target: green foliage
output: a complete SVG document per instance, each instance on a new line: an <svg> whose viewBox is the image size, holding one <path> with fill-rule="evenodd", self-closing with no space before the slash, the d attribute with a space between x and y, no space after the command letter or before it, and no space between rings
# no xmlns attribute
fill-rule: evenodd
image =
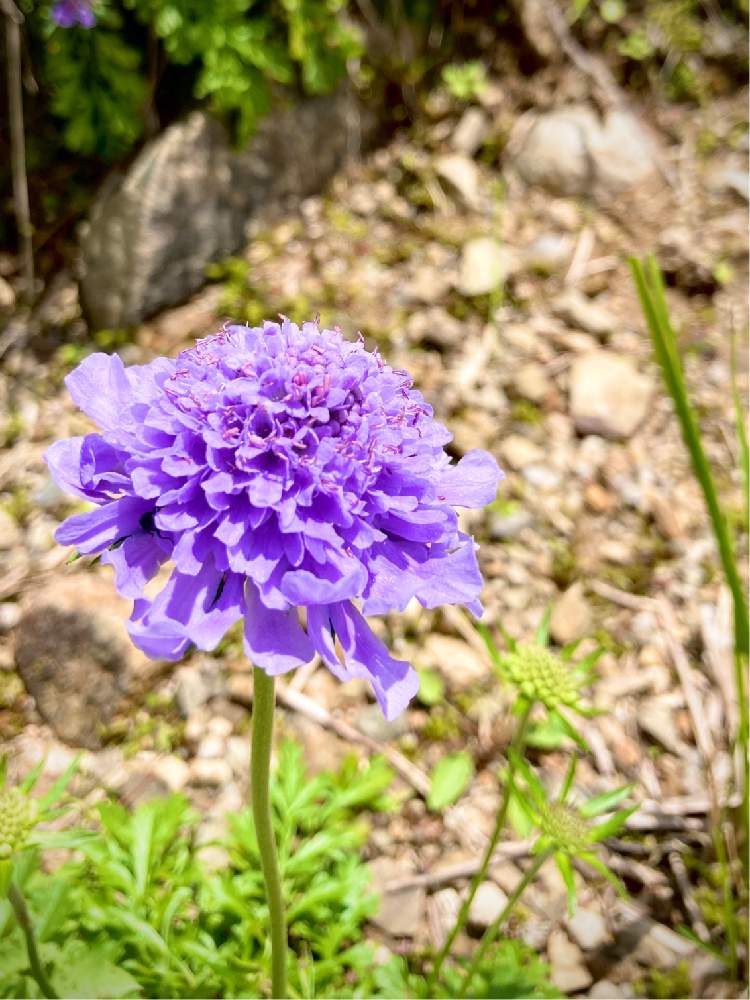
<svg viewBox="0 0 750 1000"><path fill-rule="evenodd" d="M45 964L61 996L238 997L265 993L268 979L267 909L252 818L249 809L230 817L228 834L220 845L228 859L221 871L213 871L203 859L198 837L198 816L181 795L146 802L131 812L112 800L96 808L96 828L84 836L74 830L58 844L78 847L77 855L50 875L41 870L39 851L29 848L16 857L12 875L26 896ZM274 785L273 800L293 956L289 975L296 996L375 995L373 948L362 941L362 927L377 905L369 886L369 874L359 855L368 827L355 816L360 810L387 808L386 792L394 776L384 761L376 758L362 766L352 757L335 773L307 776L300 748L288 742L281 749ZM0 904L0 997L38 997L39 993L29 973L21 936L6 901Z"/></svg>
<svg viewBox="0 0 750 1000"><path fill-rule="evenodd" d="M68 148L74 153L114 160L128 151L142 135L147 88L143 73L141 56L137 49L128 44L122 34L123 20L117 11L109 10L100 14L95 30L81 30L54 28L47 41L44 66L46 82L51 92L51 111L64 121L64 140Z"/></svg>
<svg viewBox="0 0 750 1000"><path fill-rule="evenodd" d="M641 66L640 76L650 80L672 100L705 102L716 88L715 67L707 65L716 59L709 43L712 31L736 28L737 48L729 62L738 64L744 60L746 49L741 40L746 27L747 11L745 3L725 4L712 7L695 0L649 0L645 2L625 2L621 0L572 0L568 19L581 25L589 45L606 48L617 53L636 70Z"/></svg>
<svg viewBox="0 0 750 1000"><path fill-rule="evenodd" d="M444 756L439 762L432 773L430 788L427 799L427 806L434 811L439 811L452 804L461 796L468 786L474 774L474 764L472 756L465 750Z"/></svg>
<svg viewBox="0 0 750 1000"><path fill-rule="evenodd" d="M445 66L442 74L443 80L449 92L456 100L469 102L478 98L487 86L486 69L480 61L473 61L460 64L455 63Z"/></svg>
<svg viewBox="0 0 750 1000"><path fill-rule="evenodd" d="M46 38L44 84L49 91L51 111L65 122L64 142L75 153L107 159L122 157L139 139L155 104L174 80L179 82L168 96L172 106L179 89L178 106L187 107L187 95L205 101L231 123L237 143L244 143L251 135L259 118L269 110L274 85L318 95L330 91L346 70L347 60L360 52L360 36L345 14L345 0L221 0L208 4L198 0L123 0L97 4L97 25L89 30L55 27L48 17L32 19L31 26ZM175 75L175 67L184 67L182 77Z"/></svg>
<svg viewBox="0 0 750 1000"><path fill-rule="evenodd" d="M472 974L472 997L502 1000L531 1000L537 998L558 998L563 996L549 980L549 966L530 948L518 940L510 939L499 942L490 949ZM378 997L454 998L458 995L465 976L464 968L467 963L463 961L446 969L443 983L438 985L434 991L428 990L424 978L417 973L411 972L405 958L394 958L375 972Z"/></svg>
<svg viewBox="0 0 750 1000"><path fill-rule="evenodd" d="M540 833L532 851L536 854L551 854L567 888L569 910L573 912L576 901L576 893L572 860L576 859L584 861L613 885L620 895L626 894L623 886L595 853L597 843L622 831L627 820L636 810L637 806L618 810L619 804L631 794L632 786L624 786L586 800L580 806L572 806L567 801L573 785L578 758L573 756L557 799L551 800L549 794L531 766L516 751L510 751L509 759L511 766L508 775L514 809L513 816L525 819L521 833L527 837L534 831ZM592 819L608 814L601 822L593 824Z"/></svg>
<svg viewBox="0 0 750 1000"><path fill-rule="evenodd" d="M675 405L676 412L693 467L694 474L702 490L716 540L725 577L733 596L735 619L735 643L737 652L748 657L748 621L747 602L738 567L732 539L727 528L727 519L720 502L713 475L703 445L699 426L688 393L678 349L677 338L670 321L661 273L654 257L642 262L631 258L631 267L652 340L657 361L661 369L665 385ZM744 700L742 692L738 692L740 700Z"/></svg>
<svg viewBox="0 0 750 1000"><path fill-rule="evenodd" d="M421 670L419 673L419 688L418 697L421 703L427 706L433 706L442 702L445 694L445 683L442 677L437 671L429 670Z"/></svg>

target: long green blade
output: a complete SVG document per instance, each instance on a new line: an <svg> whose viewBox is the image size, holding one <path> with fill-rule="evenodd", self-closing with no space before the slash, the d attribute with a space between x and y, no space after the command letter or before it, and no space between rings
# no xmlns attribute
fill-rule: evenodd
<svg viewBox="0 0 750 1000"><path fill-rule="evenodd" d="M725 516L721 507L712 473L703 447L699 428L688 395L674 331L670 323L661 274L654 258L649 256L644 263L631 257L630 264L641 303L649 328L658 362L668 391L673 400L685 443L688 449L696 478L700 484L716 540L723 571L733 597L735 629L735 649L747 657L750 631L747 605Z"/></svg>

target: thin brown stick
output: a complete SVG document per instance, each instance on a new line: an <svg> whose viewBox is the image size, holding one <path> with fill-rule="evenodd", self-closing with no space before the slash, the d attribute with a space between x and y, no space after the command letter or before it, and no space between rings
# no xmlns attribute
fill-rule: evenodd
<svg viewBox="0 0 750 1000"><path fill-rule="evenodd" d="M697 937L704 942L710 941L710 933L703 919L700 908L695 900L685 864L680 851L673 850L668 853L668 861L681 895L692 928Z"/></svg>
<svg viewBox="0 0 750 1000"><path fill-rule="evenodd" d="M287 686L278 685L276 694L279 702L285 706L316 722L335 733L343 739L364 746L371 752L383 755L397 772L423 797L427 795L430 787L430 779L424 772L399 752L367 736L345 721L336 717L308 696Z"/></svg>
<svg viewBox="0 0 750 1000"><path fill-rule="evenodd" d="M438 870L409 876L386 883L383 891L395 893L410 888L422 887L428 890L457 881L470 878L475 875L480 866L481 859L477 858L454 864ZM529 856L534 842L533 840L518 841L499 844L493 854L490 865L504 861L521 859Z"/></svg>
<svg viewBox="0 0 750 1000"><path fill-rule="evenodd" d="M21 256L24 293L29 301L34 297L34 270L31 222L27 180L23 110L21 45L21 26L25 19L12 0L2 0L2 7L6 20L7 78L11 149L11 161L14 207Z"/></svg>

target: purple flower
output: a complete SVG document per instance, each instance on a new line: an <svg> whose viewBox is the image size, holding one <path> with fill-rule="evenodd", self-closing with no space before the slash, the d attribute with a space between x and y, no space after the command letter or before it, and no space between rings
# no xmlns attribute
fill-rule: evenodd
<svg viewBox="0 0 750 1000"><path fill-rule="evenodd" d="M191 645L212 650L230 626L243 617L246 654L270 675L283 673L319 655L338 678L367 677L387 718L398 716L418 689L417 675L407 663L393 659L362 616L403 609L414 596L428 609L452 602L481 615L481 581L472 538L459 530L454 506L479 507L493 501L502 474L490 454L472 450L453 466L443 447L451 438L405 372L389 368L377 353L344 339L339 331L285 321L256 328L229 326L173 359L159 358L148 365L125 367L117 356L91 355L65 380L73 399L99 426L102 432L56 442L44 456L60 487L97 505L95 510L70 517L58 530L56 539L85 553L98 553L114 567L117 590L135 600L130 630L134 642L151 657L178 660ZM170 559L174 567L162 591L152 598L144 596L144 587Z"/></svg>
<svg viewBox="0 0 750 1000"><path fill-rule="evenodd" d="M95 25L96 19L89 0L57 0L52 7L52 18L61 27L68 28L78 25L85 28L90 28Z"/></svg>

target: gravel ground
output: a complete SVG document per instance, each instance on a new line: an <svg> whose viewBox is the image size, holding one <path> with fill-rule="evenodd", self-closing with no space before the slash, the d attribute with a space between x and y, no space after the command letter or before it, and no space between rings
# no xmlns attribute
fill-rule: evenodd
<svg viewBox="0 0 750 1000"><path fill-rule="evenodd" d="M644 836L608 848L608 865L625 879L632 897L624 903L603 883L579 872L579 913L566 917L564 886L549 865L530 893L516 931L548 957L560 989L600 997L634 997L653 970L687 969L692 996L739 996L717 963L673 931L681 923L701 923L701 878L680 876L680 858L705 854L709 842L710 776L722 795L733 771L727 743L734 721L728 603L703 505L655 365L626 263L627 254L657 251L668 272L668 295L683 346L687 376L724 501L737 522L741 498L730 380L731 334L744 335L747 307L747 203L738 181L747 151L744 92L705 109L640 107L642 152L632 155L633 121L616 123L585 179L577 175L579 150L560 147L548 163L538 122L519 112L586 98L572 72L554 94L544 74L511 88L493 80L476 103L459 103L437 90L410 129L336 177L327 191L280 216L256 221L247 252L190 303L161 315L114 344L128 363L176 351L231 316L252 321L281 312L298 321L316 314L379 345L392 366L405 367L455 435L453 451L489 448L507 472L496 505L463 517L481 544L487 624L527 639L550 606L554 641L606 645L591 698L605 712L584 725L591 752L582 759L576 788L589 795L631 781L642 807L632 823ZM86 419L74 412L60 381L86 337L73 280L62 273L40 307L38 344L9 347L0 378L0 736L17 773L48 752L48 774L60 772L79 746L92 797L106 787L130 803L169 789L185 789L205 813L207 839L245 798L251 684L237 640L168 670L145 661L123 638L128 605L114 595L107 571L68 560L53 540L54 528L74 506L50 483L40 456L52 439L86 430ZM372 938L401 953L439 943L467 880L454 872L477 857L492 825L498 794L495 776L511 733L510 693L495 681L484 647L466 618L452 608L431 612L412 606L381 624L396 654L444 677L447 698L430 709L418 703L396 723L385 723L359 682L341 685L315 665L288 680L281 729L302 741L311 770L333 765L351 748L342 725L353 727L362 754L376 741L396 752L405 801L399 813L375 816L367 853L384 897ZM478 768L468 792L441 817L427 811L419 783L446 751L468 746ZM474 906L473 931L488 923L518 879L525 860L509 855L494 866ZM550 788L560 782L567 755L555 748L531 753ZM586 111L577 129L594 130Z"/></svg>

